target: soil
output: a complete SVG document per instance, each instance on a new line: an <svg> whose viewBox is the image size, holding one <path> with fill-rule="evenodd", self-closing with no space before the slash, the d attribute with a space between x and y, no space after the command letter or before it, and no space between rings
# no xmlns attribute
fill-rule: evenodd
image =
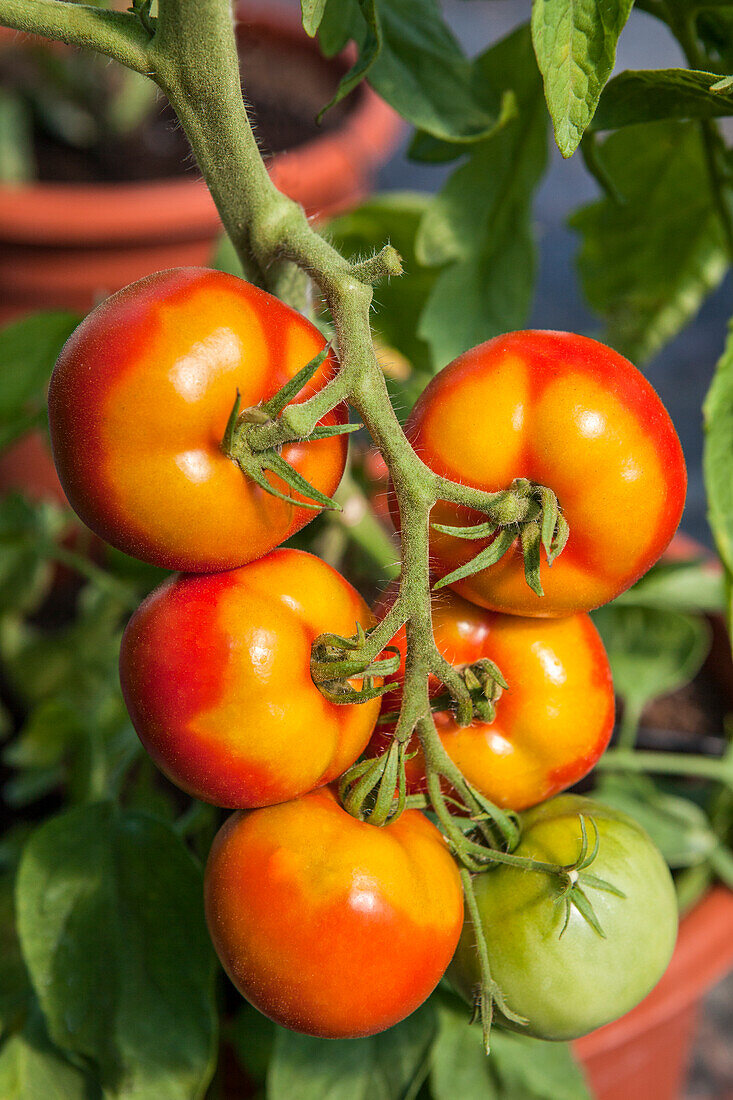
<svg viewBox="0 0 733 1100"><path fill-rule="evenodd" d="M358 102L359 92L329 110L319 126L317 114L333 97L345 68L341 62L322 59L308 43L290 42L263 28L249 26L240 40L240 67L259 144L266 156L297 147L337 128ZM128 182L175 177L198 172L188 143L170 107L161 95L157 105L142 125L128 137L103 140L92 148L78 149L69 146L44 129L37 127L34 136L34 150L38 180L50 182Z"/></svg>
<svg viewBox="0 0 733 1100"><path fill-rule="evenodd" d="M692 682L675 692L658 698L649 703L643 712L638 742L639 747L708 753L713 755L720 754L724 745L724 721L731 708L724 690L708 669L704 668Z"/></svg>

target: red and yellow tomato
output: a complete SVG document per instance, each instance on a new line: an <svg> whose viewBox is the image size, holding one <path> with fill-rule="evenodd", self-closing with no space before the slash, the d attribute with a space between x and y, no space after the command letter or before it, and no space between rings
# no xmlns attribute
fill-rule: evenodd
<svg viewBox="0 0 733 1100"><path fill-rule="evenodd" d="M157 273L125 288L94 309L66 343L55 368L49 391L49 418L54 457L64 491L79 516L95 532L117 548L162 567L205 573L240 566L265 554L309 522L317 512L298 506L296 493L291 503L276 498L247 478L220 446L238 390L243 408L264 402L324 348L324 337L305 318L270 295L231 275L200 268L181 268ZM282 456L320 491L330 496L341 480L347 451L346 436L283 446ZM330 354L295 401L301 402L322 387L335 371ZM346 406L340 406L323 418L322 424L343 423L347 418ZM277 488L288 493L287 486L274 475L267 475Z"/></svg>
<svg viewBox="0 0 733 1100"><path fill-rule="evenodd" d="M517 543L498 563L452 586L464 597L488 609L520 615L560 616L602 605L629 587L660 557L678 526L685 500L686 472L680 443L667 412L650 384L624 357L592 339L562 332L524 331L498 337L459 356L431 381L415 406L405 429L421 458L438 474L489 492L507 488L515 478L527 478L554 490L571 529L567 547L551 567L540 567L544 596L537 596L526 584L521 553ZM431 538L431 559L438 575L443 577L475 556L489 541L467 541L434 531ZM462 527L486 518L464 507L442 502L433 509L432 522Z"/></svg>
<svg viewBox="0 0 733 1100"><path fill-rule="evenodd" d="M345 771L363 751L378 717L380 700L344 705L330 703L313 683L310 673L311 644L319 634L329 631L352 636L359 621L366 630L374 623L370 611L352 586L320 559L301 551L283 548L247 566L218 574L172 576L150 595L129 621L121 646L120 676L124 697L134 725L148 753L169 778L187 792L203 800L229 808L255 807L281 802L331 781Z"/></svg>
<svg viewBox="0 0 733 1100"><path fill-rule="evenodd" d="M411 810L383 829L354 819L343 810L328 787L285 804L233 815L222 827L211 850L205 875L205 904L210 933L221 962L239 991L260 1011L283 1026L320 1037L349 1038L370 1035L394 1025L415 1010L431 994L451 960L462 928L463 900L459 873L439 832L420 812Z"/></svg>
<svg viewBox="0 0 733 1100"><path fill-rule="evenodd" d="M436 727L447 752L471 784L499 806L517 811L539 803L578 781L591 769L606 748L613 728L614 700L610 666L601 640L587 613L556 619L537 619L502 615L484 610L448 591L433 597L433 630L439 653L457 668L486 657L497 663L508 685L496 704L496 718L491 724L476 720L466 729L458 726L450 710L435 714ZM412 792L425 791L424 761L416 739L406 764L407 785ZM373 755L387 748L391 731L390 726L376 730L368 750ZM401 693L398 688L384 697L384 713L399 709ZM392 642L405 655L405 631L403 627ZM433 678L430 687L433 696L445 689ZM392 598L389 589L381 608ZM399 684L402 670L392 678Z"/></svg>

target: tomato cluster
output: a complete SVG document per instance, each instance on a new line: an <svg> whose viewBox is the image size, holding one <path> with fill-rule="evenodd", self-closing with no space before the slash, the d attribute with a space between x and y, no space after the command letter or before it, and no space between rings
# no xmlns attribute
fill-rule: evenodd
<svg viewBox="0 0 733 1100"><path fill-rule="evenodd" d="M160 585L131 617L122 642L120 672L124 698L141 741L165 775L194 797L237 811L222 827L210 852L205 881L206 918L219 956L236 987L261 1011L287 1027L330 1038L373 1034L400 1021L428 996L451 964L454 983L472 1000L477 984L475 929L465 918L460 874L441 832L416 808L379 828L344 811L331 785L360 758L383 753L392 742L403 671L392 673L386 697L342 702L313 682L312 645L320 636L363 637L376 619L352 586L331 567L304 551L277 547L314 517L308 500L269 472L266 484L249 479L223 446L236 397L249 410L262 409L326 344L310 322L267 294L230 276L200 268L157 273L117 294L95 309L66 344L48 393L51 435L59 476L71 502L87 525L118 548L179 572ZM543 566L544 597L525 586L519 547L494 565L459 580L433 601L433 631L438 652L457 670L493 661L507 681L493 714L461 727L437 680L429 687L441 744L476 792L506 810L524 811L518 857L572 866L590 820L595 831L593 902L608 935L604 940L574 908L559 939L557 876L504 866L476 876L475 887L495 978L531 1033L551 1039L579 1034L630 1008L662 974L674 941L674 901L668 872L647 837L629 819L572 796L551 799L590 770L608 743L613 723L613 692L607 657L586 611L627 588L660 555L676 528L684 499L685 472L679 443L661 402L630 363L596 342L564 333L514 333L473 349L444 369L427 388L408 422L408 436L427 465L455 482L496 493L521 477L553 489L571 529L566 550L550 570ZM317 438L283 445L282 456L315 490L329 496L339 484L346 458L345 436L320 433ZM438 578L476 554L476 544L436 531L430 549ZM293 401L301 402L324 387L337 368L329 352ZM409 749L405 775L411 793L425 789L425 764L417 740ZM461 527L483 518L461 505L438 503L432 518ZM346 407L337 405L320 423L325 429L346 422ZM396 593L387 591L374 611L381 619ZM391 644L405 658L404 627Z"/></svg>

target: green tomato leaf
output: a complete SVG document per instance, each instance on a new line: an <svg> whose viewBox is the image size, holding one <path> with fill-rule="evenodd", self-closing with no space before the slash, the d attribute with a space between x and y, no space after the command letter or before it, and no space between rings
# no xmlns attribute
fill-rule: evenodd
<svg viewBox="0 0 733 1100"><path fill-rule="evenodd" d="M731 324L725 349L717 364L714 376L703 407L705 438L703 458L703 468L708 506L708 519L717 547L726 569L727 579L727 614L729 630L733 621L731 613L731 596L733 572L733 486L731 476L731 463L733 459L733 324Z"/></svg>
<svg viewBox="0 0 733 1100"><path fill-rule="evenodd" d="M418 128L444 140L472 142L486 135L497 121L477 100L472 87L472 65L443 19L437 0L359 0L360 19L355 18L355 5L351 4L344 12L340 11L341 0L329 0L322 22L322 40L329 53L343 46L350 36L357 40L360 58L343 79L332 105L350 93L366 75L374 89L408 121Z"/></svg>
<svg viewBox="0 0 733 1100"><path fill-rule="evenodd" d="M0 1095L5 1100L98 1100L100 1093L98 1087L78 1068L72 1065L50 1041L37 1008L23 1030L7 1039L0 1051Z"/></svg>
<svg viewBox="0 0 733 1100"><path fill-rule="evenodd" d="M493 1053L488 1059L484 1050L481 1025L470 1023L471 1012L467 1005L455 999L444 996L440 1000L439 1017L439 1031L431 1053L430 1066L430 1089L433 1100L454 1100L459 1097L463 1100L499 1100L500 1095L493 1073ZM495 1028L491 1033L492 1046L497 1033Z"/></svg>
<svg viewBox="0 0 733 1100"><path fill-rule="evenodd" d="M707 52L712 63L710 67L726 73L733 73L733 14L730 10L730 4L719 5L715 11L712 3L707 10L700 10L697 14L696 25L697 33Z"/></svg>
<svg viewBox="0 0 733 1100"><path fill-rule="evenodd" d="M278 1028L267 1080L267 1100L365 1100L402 1100L407 1089L423 1071L436 1026L433 1005L429 1001L401 1023L386 1031L366 1039L333 1041L313 1038Z"/></svg>
<svg viewBox="0 0 733 1100"><path fill-rule="evenodd" d="M17 880L18 929L24 956L53 1042L68 1054L94 1062L105 1096L133 1100L188 1100L202 1095L212 1073L216 1046L213 957L203 917L201 872L171 829L161 822L137 813L123 813L110 804L92 804L71 810L41 825L25 845Z"/></svg>
<svg viewBox="0 0 733 1100"><path fill-rule="evenodd" d="M0 876L0 1034L9 1031L14 1020L27 1006L31 999L32 991L18 941L15 917L14 894L15 870L3 870ZM6 1095L0 1088L0 1096Z"/></svg>
<svg viewBox="0 0 733 1100"><path fill-rule="evenodd" d="M66 526L65 512L50 503L33 504L15 493L0 500L0 613L11 611L27 611L35 608L47 591L51 576L49 557Z"/></svg>
<svg viewBox="0 0 733 1100"><path fill-rule="evenodd" d="M326 5L326 0L301 0L301 9L303 26L307 34L311 37L315 36L321 23Z"/></svg>
<svg viewBox="0 0 733 1100"><path fill-rule="evenodd" d="M0 89L0 182L13 184L24 183L32 179L35 171L33 151L33 118L30 106L21 95L4 89Z"/></svg>
<svg viewBox="0 0 733 1100"><path fill-rule="evenodd" d="M614 600L614 606L638 606L686 612L704 612L711 613L724 611L725 595L723 574L716 562L703 559L699 561L659 562L634 585Z"/></svg>
<svg viewBox="0 0 733 1100"><path fill-rule="evenodd" d="M633 0L604 0L603 4L595 0L534 0L531 19L532 37L538 65L543 76L546 101L553 122L557 144L564 158L573 154L594 114L603 88L613 69L618 38L630 14Z"/></svg>
<svg viewBox="0 0 733 1100"><path fill-rule="evenodd" d="M484 1053L482 1030L478 1023L470 1024L470 1009L455 997L441 994L439 1002L439 1032L431 1053L430 1088L434 1100L511 1100L520 1097L524 1100L592 1100L567 1044L541 1041L493 1027L491 1034L491 1052L488 1059Z"/></svg>
<svg viewBox="0 0 733 1100"><path fill-rule="evenodd" d="M688 867L704 861L717 848L719 841L702 809L687 798L664 792L647 776L600 774L594 794L603 805L608 805L633 817L645 830L660 850L668 864L674 868Z"/></svg>
<svg viewBox="0 0 733 1100"><path fill-rule="evenodd" d="M231 1044L239 1062L250 1080L260 1085L265 1084L269 1063L273 1052L276 1034L279 1029L274 1023L247 1002L243 1000L241 1005L227 1031L226 1038Z"/></svg>
<svg viewBox="0 0 733 1100"><path fill-rule="evenodd" d="M0 449L7 447L13 440L34 426L45 421L46 390L54 364L63 345L82 318L73 313L57 311L36 313L0 328Z"/></svg>
<svg viewBox="0 0 733 1100"><path fill-rule="evenodd" d="M36 799L63 781L68 799L74 801L115 795L130 766L141 753L140 743L130 723L119 686L118 665L121 618L119 602L88 585L79 596L77 617L68 625L55 631L44 631L18 618L7 617L0 626L0 653L8 680L17 698L24 702L28 713L23 724L3 753L4 762L21 771L8 782L4 792L16 805Z"/></svg>
<svg viewBox="0 0 733 1100"><path fill-rule="evenodd" d="M719 74L683 69L625 71L611 80L605 88L593 121L594 130L615 129L629 125L673 118L686 119L720 117L733 114L733 89L716 92L710 89L721 80Z"/></svg>
<svg viewBox="0 0 733 1100"><path fill-rule="evenodd" d="M530 222L532 195L546 165L546 118L539 75L532 62L531 45L526 28L518 29L476 61L476 71L481 73L486 91L504 104L504 124L485 141L474 146L470 159L456 169L423 218L416 244L417 258L426 265L446 265L439 274L422 315L417 334L430 345L435 366L439 367L467 348L524 323L531 303L535 258Z"/></svg>
<svg viewBox="0 0 733 1100"><path fill-rule="evenodd" d="M615 690L638 713L648 701L676 690L690 682L700 670L710 648L710 629L705 619L672 611L644 607L618 606L614 603L598 609L592 616L604 642L611 666Z"/></svg>
<svg viewBox="0 0 733 1100"><path fill-rule="evenodd" d="M359 56L348 72L342 77L335 95L321 110L318 117L320 122L325 113L348 95L364 80L379 56L383 46L382 28L375 0L357 0L362 18L361 22L357 19L353 36L357 39L359 46Z"/></svg>
<svg viewBox="0 0 733 1100"><path fill-rule="evenodd" d="M585 1083L582 1072L574 1059L569 1044L548 1042L497 1029L492 1038L492 1057L495 1071L503 1087L501 1095L508 1100L512 1097L525 1095L535 1100L592 1100L591 1094Z"/></svg>
<svg viewBox="0 0 733 1100"><path fill-rule="evenodd" d="M326 0L325 6L318 29L319 45L323 54L328 57L332 57L342 51L351 39L357 40L362 33L364 23L359 4L359 0Z"/></svg>
<svg viewBox="0 0 733 1100"><path fill-rule="evenodd" d="M627 128L611 135L599 149L600 162L620 200L606 197L579 210L569 222L582 236L579 265L584 292L591 306L604 316L608 323L607 340L635 362L649 358L681 330L697 311L705 298L720 282L728 268L723 233L712 197L698 125L672 121Z"/></svg>

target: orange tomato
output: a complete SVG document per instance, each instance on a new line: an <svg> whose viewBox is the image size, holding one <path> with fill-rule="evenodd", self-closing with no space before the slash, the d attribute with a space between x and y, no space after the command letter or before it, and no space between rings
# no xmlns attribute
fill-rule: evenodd
<svg viewBox="0 0 733 1100"><path fill-rule="evenodd" d="M125 552L165 568L207 572L240 566L265 554L309 522L317 512L306 508L276 498L250 481L220 447L238 390L243 408L266 401L326 345L323 336L306 319L270 295L234 276L201 268L182 268L158 273L126 287L93 310L67 342L55 367L49 391L49 418L54 457L64 492L83 521L104 539ZM317 489L330 496L341 480L347 451L346 438L340 436L311 443L291 443L282 448L282 455ZM321 388L334 372L334 360L329 356L296 400L300 402ZM325 416L321 424L343 423L348 417L344 405ZM271 483L287 493L287 486L272 474Z"/></svg>
<svg viewBox="0 0 733 1100"><path fill-rule="evenodd" d="M394 1025L415 1010L432 992L451 960L461 929L463 902L459 873L438 831L419 811L406 811L396 822L379 829L345 813L329 788L281 805L233 815L222 827L211 849L205 876L205 906L210 933L221 962L239 991L261 1012L285 1027L321 1037L346 1038L370 1035Z"/></svg>
<svg viewBox="0 0 733 1100"><path fill-rule="evenodd" d="M526 584L518 543L498 563L452 585L462 596L489 609L520 615L557 616L590 609L611 600L646 572L666 548L679 523L685 499L686 473L681 446L667 412L652 387L625 358L596 341L570 333L526 331L498 337L459 356L431 381L414 408L405 429L419 455L439 475L491 492L507 488L516 477L528 478L555 491L571 530L568 545L550 569L544 562L540 572L545 595L539 598ZM476 555L489 541L469 541L433 531L430 552L438 576L444 576ZM442 502L433 509L432 522L462 527L486 518L466 508Z"/></svg>
<svg viewBox="0 0 733 1100"><path fill-rule="evenodd" d="M329 631L351 636L358 621L367 629L374 623L369 609L348 582L320 559L301 551L283 548L243 568L217 574L173 576L152 593L131 618L122 641L119 670L123 694L135 728L151 757L174 783L200 799L230 808L264 806L292 798L339 776L362 752L375 725L381 700L339 706L326 700L310 676L311 644L319 634Z"/></svg>
<svg viewBox="0 0 733 1100"><path fill-rule="evenodd" d="M436 725L445 749L469 782L497 805L517 811L539 803L578 781L592 768L609 743L614 721L614 696L609 664L601 639L587 614L542 620L491 613L449 592L438 593L433 600L433 629L437 647L450 663L460 668L486 657L496 662L508 685L496 704L496 719L489 724L477 720L467 728L458 727L450 710L435 715ZM424 761L416 739L409 751L416 753L406 763L407 785L412 792L425 790ZM378 729L367 749L372 756L388 748L392 727ZM383 712L399 709L401 692L398 688L384 697ZM405 628L391 642L405 655ZM430 687L433 697L444 688L433 678ZM402 671L391 678L399 685ZM383 605L391 598L388 590Z"/></svg>

